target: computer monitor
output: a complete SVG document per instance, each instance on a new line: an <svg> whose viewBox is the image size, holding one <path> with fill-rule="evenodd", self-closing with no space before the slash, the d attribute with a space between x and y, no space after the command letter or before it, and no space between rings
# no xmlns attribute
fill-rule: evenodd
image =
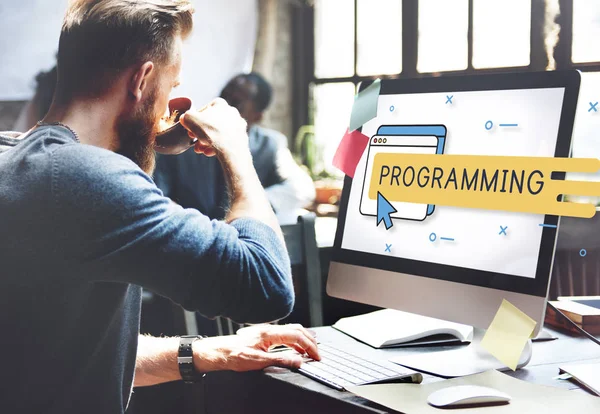
<svg viewBox="0 0 600 414"><path fill-rule="evenodd" d="M483 329L488 327L505 298L536 321L535 335L543 324L559 220L557 216L398 202L390 202L398 212L392 214L393 227L387 230L383 223L377 226L377 201L368 191L374 155L382 151L445 154L548 157L566 157L570 155L571 137L581 77L577 71L562 72L516 73L382 81L376 117L362 126L362 132L370 141L359 162L353 179L346 175L341 201L337 230L327 284L327 293L331 296L381 307L396 309L474 326ZM553 173L553 179L564 179L564 173Z"/></svg>

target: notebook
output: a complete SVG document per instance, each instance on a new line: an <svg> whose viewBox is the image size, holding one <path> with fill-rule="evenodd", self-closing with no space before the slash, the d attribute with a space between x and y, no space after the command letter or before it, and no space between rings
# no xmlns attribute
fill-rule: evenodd
<svg viewBox="0 0 600 414"><path fill-rule="evenodd" d="M596 300L592 299L586 300L584 296L579 298L573 297L559 297L559 300L549 302L581 328L594 335L600 334L600 309L594 306ZM565 322L557 316L553 314L553 311L549 310L546 322L551 325L562 327Z"/></svg>
<svg viewBox="0 0 600 414"><path fill-rule="evenodd" d="M561 296L563 297L558 297L558 301L569 301L573 302L600 310L600 296Z"/></svg>
<svg viewBox="0 0 600 414"><path fill-rule="evenodd" d="M597 395L600 396L600 361L599 363L566 365L560 367L560 371L570 375L578 382Z"/></svg>
<svg viewBox="0 0 600 414"><path fill-rule="evenodd" d="M400 347L439 344L457 344L471 342L473 335L473 327L391 309L384 309L362 315L343 318L334 324L333 328L375 348Z"/></svg>

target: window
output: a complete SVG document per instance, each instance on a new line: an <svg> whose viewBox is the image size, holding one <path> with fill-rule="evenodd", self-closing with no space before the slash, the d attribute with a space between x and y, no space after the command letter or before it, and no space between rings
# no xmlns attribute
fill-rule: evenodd
<svg viewBox="0 0 600 414"><path fill-rule="evenodd" d="M511 67L528 66L530 62L531 7L531 0L473 0L473 68Z"/></svg>
<svg viewBox="0 0 600 414"><path fill-rule="evenodd" d="M348 125L352 104L352 97L361 81L378 77L403 77L442 76L447 72L454 74L473 74L481 72L546 70L550 58L556 61L556 69L577 69L584 71L573 139L574 157L592 156L600 158L600 142L594 134L600 127L600 105L590 110L592 104L600 100L600 48L595 44L600 37L600 2L596 0L426 0L412 1L390 0L314 0L315 70L313 79L307 79L305 85L310 91L310 102L303 103L311 109L307 120L314 124L315 140L322 153L321 165L332 175L343 176L331 164L334 153ZM560 26L557 48L544 40L544 29L554 19ZM600 179L600 174L595 174L583 179ZM551 16L554 9L561 11L555 17Z"/></svg>
<svg viewBox="0 0 600 414"><path fill-rule="evenodd" d="M329 174L340 177L341 173L332 166L332 160L338 145L348 126L354 95L360 81L383 75L398 75L402 70L402 0L314 0L315 71L313 81L310 86L312 112L316 145L320 150L322 158L319 164Z"/></svg>
<svg viewBox="0 0 600 414"><path fill-rule="evenodd" d="M468 0L420 0L418 12L418 55L417 68L418 72L437 72L455 70L465 70L468 66Z"/></svg>
<svg viewBox="0 0 600 414"><path fill-rule="evenodd" d="M347 77L354 75L354 13L353 0L317 0L315 6L315 77L322 78Z"/></svg>
<svg viewBox="0 0 600 414"><path fill-rule="evenodd" d="M311 92L314 104L314 116L315 136L317 140L317 145L321 151L322 157L319 168L327 171L331 173L335 173L332 169L332 160L340 140L348 126L353 103L353 99L356 89L354 83L350 82L344 82L340 83L329 83L314 85Z"/></svg>
<svg viewBox="0 0 600 414"><path fill-rule="evenodd" d="M402 69L402 16L401 1L395 0L358 0L357 5L357 63L356 72L360 76L391 74L399 74Z"/></svg>
<svg viewBox="0 0 600 414"><path fill-rule="evenodd" d="M572 62L577 63L600 61L600 48L597 43L600 38L600 3L596 0L575 0L573 3L573 26L572 55L571 53Z"/></svg>

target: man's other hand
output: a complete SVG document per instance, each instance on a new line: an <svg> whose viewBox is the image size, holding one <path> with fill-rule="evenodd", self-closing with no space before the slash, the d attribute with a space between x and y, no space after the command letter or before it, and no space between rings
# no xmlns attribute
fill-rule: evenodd
<svg viewBox="0 0 600 414"><path fill-rule="evenodd" d="M240 115L237 109L228 105L226 101L218 97L209 104L198 111L189 111L182 115L179 122L188 130L190 137L198 139L194 149L196 153L203 154L207 156L222 155L229 155L233 152L243 151L249 153L249 147L247 131L247 123Z"/></svg>
<svg viewBox="0 0 600 414"><path fill-rule="evenodd" d="M316 360L320 360L316 340L310 332L297 323L288 325L259 325L241 329L236 335L213 337L194 342L193 348L196 371L205 372L224 370L243 371L259 370L272 365L293 368L300 367L303 355ZM279 345L284 345L296 350L298 354L291 352L269 352L270 349Z"/></svg>

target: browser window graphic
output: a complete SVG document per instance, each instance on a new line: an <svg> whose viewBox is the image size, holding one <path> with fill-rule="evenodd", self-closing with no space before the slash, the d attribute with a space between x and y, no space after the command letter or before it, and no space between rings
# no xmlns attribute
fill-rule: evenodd
<svg viewBox="0 0 600 414"><path fill-rule="evenodd" d="M372 174L382 174L383 172L373 170L373 161L376 154L385 153L444 154L447 129L444 125L382 125L378 129L376 134L370 139L360 204L360 214L367 216L377 216L377 198L369 198L369 186L371 182ZM397 212L390 214L390 218L422 221L434 212L436 206L429 204L424 204L401 202L390 202ZM396 175L401 179L400 171L385 171L388 180Z"/></svg>

